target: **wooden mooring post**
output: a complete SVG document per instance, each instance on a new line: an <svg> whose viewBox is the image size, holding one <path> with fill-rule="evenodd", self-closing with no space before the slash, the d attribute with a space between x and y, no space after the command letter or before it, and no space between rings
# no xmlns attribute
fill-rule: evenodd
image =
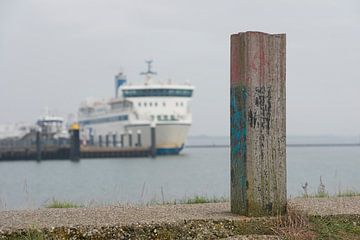
<svg viewBox="0 0 360 240"><path fill-rule="evenodd" d="M242 32L231 36L231 88L230 92L231 118L231 187L230 192L232 212L249 216L261 216L283 214L286 210L287 197L286 190L286 59L286 34L270 34L259 32Z"/></svg>

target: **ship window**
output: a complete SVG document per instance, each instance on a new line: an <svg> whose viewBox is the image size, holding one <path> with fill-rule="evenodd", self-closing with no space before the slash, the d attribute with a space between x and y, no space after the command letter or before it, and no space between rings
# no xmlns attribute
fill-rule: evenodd
<svg viewBox="0 0 360 240"><path fill-rule="evenodd" d="M168 116L166 115L164 115L164 120L167 121L168 120Z"/></svg>
<svg viewBox="0 0 360 240"><path fill-rule="evenodd" d="M141 107L141 102L140 103L139 101L138 106Z"/></svg>
<svg viewBox="0 0 360 240"><path fill-rule="evenodd" d="M171 120L173 121L177 120L176 119L174 115L171 115Z"/></svg>
<svg viewBox="0 0 360 240"><path fill-rule="evenodd" d="M164 97L168 96L175 97L191 97L192 95L193 90L189 89L139 89L137 90L123 90L123 93L124 97L146 97L157 96Z"/></svg>
<svg viewBox="0 0 360 240"><path fill-rule="evenodd" d="M166 104L167 103L163 102L163 106L166 106Z"/></svg>
<svg viewBox="0 0 360 240"><path fill-rule="evenodd" d="M156 107L158 105L156 101L154 104Z"/></svg>
<svg viewBox="0 0 360 240"><path fill-rule="evenodd" d="M111 122L122 121L127 121L128 119L128 115L119 115L121 116L117 116L102 118L87 120L79 121L80 125L86 125L95 124L99 124Z"/></svg>
<svg viewBox="0 0 360 240"><path fill-rule="evenodd" d="M150 108L152 106L152 102L150 102L149 104Z"/></svg>
<svg viewBox="0 0 360 240"><path fill-rule="evenodd" d="M161 115L158 115L157 118L158 121L161 121Z"/></svg>
<svg viewBox="0 0 360 240"><path fill-rule="evenodd" d="M183 102L181 102L181 106L183 106Z"/></svg>
<svg viewBox="0 0 360 240"><path fill-rule="evenodd" d="M146 101L145 103L144 101L144 107L148 106L147 105Z"/></svg>
<svg viewBox="0 0 360 240"><path fill-rule="evenodd" d="M176 106L178 106L178 102L176 102Z"/></svg>

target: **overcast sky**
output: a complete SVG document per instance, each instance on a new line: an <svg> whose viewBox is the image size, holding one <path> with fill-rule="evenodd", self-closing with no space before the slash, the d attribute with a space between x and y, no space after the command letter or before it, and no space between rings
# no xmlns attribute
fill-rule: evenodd
<svg viewBox="0 0 360 240"><path fill-rule="evenodd" d="M70 113L76 113L79 103L86 97L109 97L114 94L113 77L122 67L131 82L142 82L139 72L145 69L144 60L150 57L154 59L154 68L160 79L172 79L175 83L189 81L197 88L192 102L193 124L190 135L229 135L229 36L233 33L252 30L287 34L287 133L293 135L358 135L360 131L360 2L339 0L305 1L219 1L117 0L0 0L0 123L20 122L34 122L46 106L65 117Z"/></svg>

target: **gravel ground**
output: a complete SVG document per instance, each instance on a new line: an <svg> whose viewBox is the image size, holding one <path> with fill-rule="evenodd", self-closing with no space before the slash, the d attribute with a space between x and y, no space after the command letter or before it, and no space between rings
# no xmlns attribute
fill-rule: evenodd
<svg viewBox="0 0 360 240"><path fill-rule="evenodd" d="M187 220L204 220L209 219L216 220L220 219L235 220L247 219L244 217L229 213L230 205L228 202L225 203L187 204L179 205L159 205L142 207L130 206L112 206L93 208L42 209L13 211L0 211L0 230L25 228L29 226L34 226L41 228L81 225L101 226L118 225L126 225L134 223L159 223L163 222L170 223ZM360 197L344 197L342 198L297 198L289 200L289 206L297 210L303 211L312 215L360 214Z"/></svg>
<svg viewBox="0 0 360 240"><path fill-rule="evenodd" d="M59 237L64 234L75 239L121 239L138 238L145 239L151 237L162 239L182 238L197 239L225 239L229 240L244 239L244 240L278 239L280 238L272 235L266 224L262 226L262 222L269 218L251 218L230 214L230 203L189 204L179 205L159 205L139 207L135 206L112 206L93 208L42 209L13 211L0 211L0 240L11 234L26 234L27 229L42 229L49 236L55 232ZM360 214L360 197L347 197L343 198L298 198L289 200L289 206L293 209L303 211L309 214L314 215ZM250 234L255 232L260 235L246 235L236 236L239 232Z"/></svg>
<svg viewBox="0 0 360 240"><path fill-rule="evenodd" d="M297 198L289 200L289 207L297 210L302 211L310 215L319 215L323 216L328 215L353 214L360 214L360 195L355 197L341 197L319 198Z"/></svg>
<svg viewBox="0 0 360 240"><path fill-rule="evenodd" d="M159 223L164 222L169 223L187 220L192 220L213 219L211 220L224 219L233 220L244 219L244 217L234 215L229 212L230 207L229 203L207 203L205 204L164 205L159 205L143 207L127 206L111 206L95 208L81 208L49 209L26 210L16 211L4 211L0 212L0 229L19 229L34 226L38 228L47 228L55 226L59 227L63 226L88 225L95 226L122 225L128 225L134 223Z"/></svg>

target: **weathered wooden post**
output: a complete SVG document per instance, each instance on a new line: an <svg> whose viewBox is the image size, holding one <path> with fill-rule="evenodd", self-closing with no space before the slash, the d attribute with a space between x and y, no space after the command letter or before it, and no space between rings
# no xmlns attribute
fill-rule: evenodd
<svg viewBox="0 0 360 240"><path fill-rule="evenodd" d="M249 216L260 216L281 214L285 212L287 200L286 187L286 87L286 34L270 34L258 32L242 32L231 36L231 142L231 212Z"/></svg>

